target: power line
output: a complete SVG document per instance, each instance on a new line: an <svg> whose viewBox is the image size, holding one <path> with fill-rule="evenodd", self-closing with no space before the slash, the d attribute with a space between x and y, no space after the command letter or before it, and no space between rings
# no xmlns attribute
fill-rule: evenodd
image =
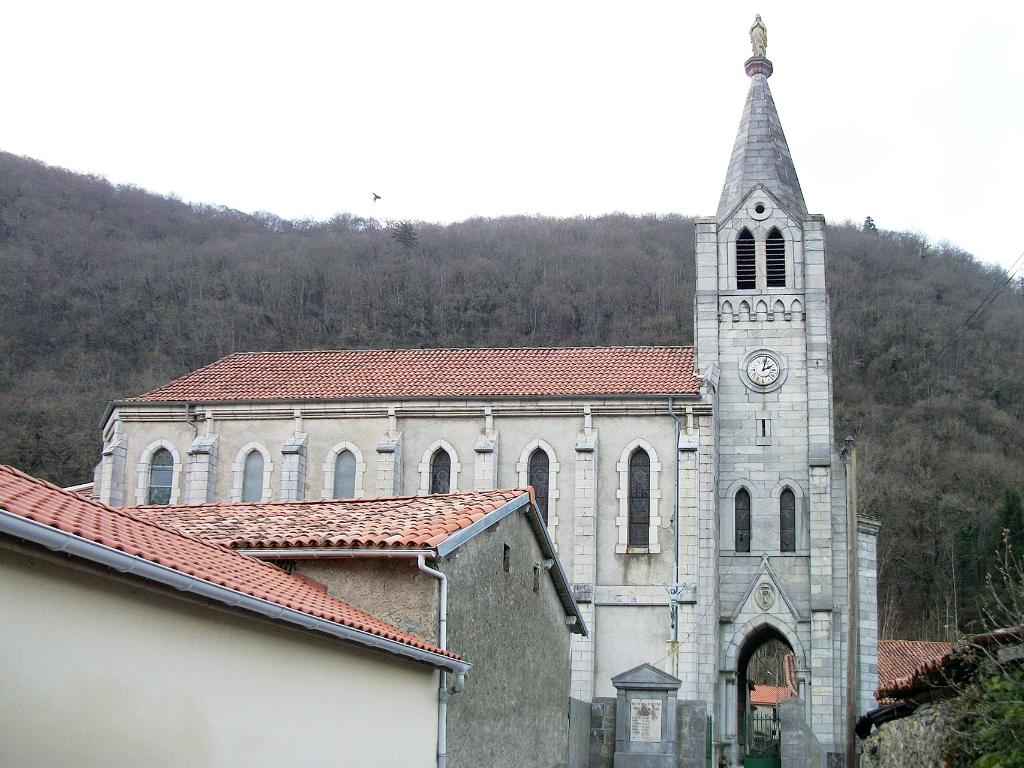
<svg viewBox="0 0 1024 768"><path fill-rule="evenodd" d="M944 352L958 342L971 327L972 323L980 319L996 299L1001 291L1015 279L1018 265L1024 260L1024 252L1022 252L1011 266L1001 272L988 293L963 322L951 338L938 352L933 355L933 359L940 357Z"/></svg>

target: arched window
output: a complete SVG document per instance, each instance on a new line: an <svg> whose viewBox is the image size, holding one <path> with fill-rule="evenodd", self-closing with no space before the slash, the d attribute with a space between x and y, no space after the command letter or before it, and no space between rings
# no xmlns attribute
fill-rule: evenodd
<svg viewBox="0 0 1024 768"><path fill-rule="evenodd" d="M785 488L780 496L780 551L785 552L795 552L796 546L795 493L789 488Z"/></svg>
<svg viewBox="0 0 1024 768"><path fill-rule="evenodd" d="M648 453L641 448L637 448L629 457L628 503L628 538L627 542L629 547L645 547L649 545L650 522L650 459Z"/></svg>
<svg viewBox="0 0 1024 768"><path fill-rule="evenodd" d="M254 449L247 454L244 461L241 502L260 502L263 497L264 461L262 453Z"/></svg>
<svg viewBox="0 0 1024 768"><path fill-rule="evenodd" d="M736 242L736 289L756 289L756 270L754 237L748 229L744 228L740 233Z"/></svg>
<svg viewBox="0 0 1024 768"><path fill-rule="evenodd" d="M786 287L786 260L784 239L778 229L773 227L769 232L766 243L766 273L767 287Z"/></svg>
<svg viewBox="0 0 1024 768"><path fill-rule="evenodd" d="M751 538L751 500L749 492L745 489L740 489L736 494L734 502L735 506L735 552L750 552Z"/></svg>
<svg viewBox="0 0 1024 768"><path fill-rule="evenodd" d="M348 450L342 450L337 455L334 465L334 477L333 498L355 498L355 480L357 463L354 454Z"/></svg>
<svg viewBox="0 0 1024 768"><path fill-rule="evenodd" d="M431 459L430 468L430 493L451 493L451 458L448 453L444 448L438 448L434 453Z"/></svg>
<svg viewBox="0 0 1024 768"><path fill-rule="evenodd" d="M174 461L171 452L164 448L160 448L151 456L149 471L149 482L146 503L162 505L170 503L172 486Z"/></svg>
<svg viewBox="0 0 1024 768"><path fill-rule="evenodd" d="M550 481L549 471L550 467L549 457L544 449L538 447L530 454L528 472L528 483L535 490L536 502L542 518L546 525L548 522L548 504Z"/></svg>

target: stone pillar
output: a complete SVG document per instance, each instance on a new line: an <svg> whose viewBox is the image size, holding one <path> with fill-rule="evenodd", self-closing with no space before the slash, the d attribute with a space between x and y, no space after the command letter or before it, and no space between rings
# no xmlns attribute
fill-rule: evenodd
<svg viewBox="0 0 1024 768"><path fill-rule="evenodd" d="M112 506L122 506L125 502L125 481L127 461L127 439L122 430L122 423L116 419L113 431L109 439L105 442L101 456L101 462L98 474L99 480L99 499L102 503Z"/></svg>
<svg viewBox="0 0 1024 768"><path fill-rule="evenodd" d="M697 605L700 549L700 527L698 497L699 449L700 431L687 426L681 431L677 448L679 452L679 522L678 529L679 569L678 580L681 588L676 601L679 645L677 666L673 673L681 681L679 697L686 700L701 700L698 677L698 666L700 657L699 636L701 628L698 624L699 610Z"/></svg>
<svg viewBox="0 0 1024 768"><path fill-rule="evenodd" d="M297 501L305 498L305 492L307 453L306 449L307 437L306 433L297 433L281 446L282 460L280 487L280 501Z"/></svg>
<svg viewBox="0 0 1024 768"><path fill-rule="evenodd" d="M877 568L876 545L880 524L878 520L858 514L858 575L859 621L858 625L859 639L859 687L860 698L858 716L877 706L873 693L878 688L877 648L879 624L877 604Z"/></svg>
<svg viewBox="0 0 1024 768"><path fill-rule="evenodd" d="M497 474L497 454L498 432L490 432L482 435L478 438L474 446L475 457L474 474L474 490L492 490L496 488Z"/></svg>
<svg viewBox="0 0 1024 768"><path fill-rule="evenodd" d="M834 736L834 697L841 695L840 691L835 691L835 674L834 665L839 663L833 648L833 620L839 618L832 611L816 610L811 613L811 690L808 702L808 717L815 735L823 743L832 744Z"/></svg>
<svg viewBox="0 0 1024 768"><path fill-rule="evenodd" d="M190 504L212 503L216 501L215 490L218 461L218 439L216 435L205 435L194 439L188 451L188 460L186 501Z"/></svg>
<svg viewBox="0 0 1024 768"><path fill-rule="evenodd" d="M737 677L736 673L731 671L723 673L722 689L723 687L722 708L720 715L720 729L721 739L729 744L729 752L728 761L730 765L736 765L738 758L737 710L738 706Z"/></svg>
<svg viewBox="0 0 1024 768"><path fill-rule="evenodd" d="M696 608L700 623L696 630L698 666L698 699L705 701L711 715L718 682L718 660L720 656L720 634L718 621L720 611L718 557L719 538L718 533L718 456L713 414L704 414L697 419L699 445L697 457L697 481L694 492L697 498L698 544L699 569L697 583ZM714 390L704 392L704 397L714 397Z"/></svg>
<svg viewBox="0 0 1024 768"><path fill-rule="evenodd" d="M572 579L576 598L590 632L587 637L573 634L571 638L571 697L591 702L594 692L594 672L595 666L593 638L596 632L596 618L593 603L594 587L596 582L597 488L597 431L593 429L588 406L585 407L584 430L578 434L576 442L572 570Z"/></svg>
<svg viewBox="0 0 1024 768"><path fill-rule="evenodd" d="M391 497L401 495L402 487L402 432L398 430L397 411L396 407L388 407L388 432L378 443L376 448L377 456L376 497Z"/></svg>

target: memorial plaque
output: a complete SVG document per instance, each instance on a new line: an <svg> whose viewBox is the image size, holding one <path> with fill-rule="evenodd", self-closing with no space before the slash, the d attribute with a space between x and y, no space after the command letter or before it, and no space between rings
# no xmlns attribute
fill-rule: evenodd
<svg viewBox="0 0 1024 768"><path fill-rule="evenodd" d="M646 742L659 743L662 739L662 701L658 699L648 699L631 699L630 704L630 742Z"/></svg>

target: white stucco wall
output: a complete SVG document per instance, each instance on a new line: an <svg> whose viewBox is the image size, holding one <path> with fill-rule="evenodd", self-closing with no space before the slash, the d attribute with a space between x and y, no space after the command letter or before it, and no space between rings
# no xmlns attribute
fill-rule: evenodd
<svg viewBox="0 0 1024 768"><path fill-rule="evenodd" d="M0 763L21 768L67 766L106 768L113 765L177 766L435 766L437 674L430 668L228 611L214 609L113 579L0 547L0 682Z"/></svg>

